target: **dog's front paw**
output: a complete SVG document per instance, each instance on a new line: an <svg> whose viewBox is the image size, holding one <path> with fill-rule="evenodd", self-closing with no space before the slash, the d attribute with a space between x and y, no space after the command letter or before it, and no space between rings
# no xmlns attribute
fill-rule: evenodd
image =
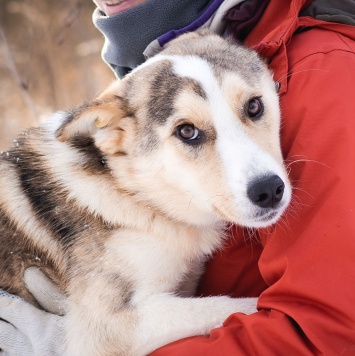
<svg viewBox="0 0 355 356"><path fill-rule="evenodd" d="M237 311L248 315L252 314L256 312L257 312L257 306L258 298L238 298L237 301L238 306L238 310Z"/></svg>
<svg viewBox="0 0 355 356"><path fill-rule="evenodd" d="M222 304L223 303L225 303L226 310L226 314L222 314L221 316L223 320L221 320L212 326L211 330L214 329L218 328L223 327L224 321L231 315L235 313L243 313L249 315L254 313L257 312L257 304L258 298L236 298L220 297L223 298Z"/></svg>
<svg viewBox="0 0 355 356"><path fill-rule="evenodd" d="M223 327L223 323L220 323L216 325L210 330L219 328Z"/></svg>

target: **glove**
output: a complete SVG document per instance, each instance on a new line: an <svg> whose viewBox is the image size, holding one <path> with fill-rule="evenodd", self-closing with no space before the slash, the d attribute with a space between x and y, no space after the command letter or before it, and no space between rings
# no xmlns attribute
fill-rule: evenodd
<svg viewBox="0 0 355 356"><path fill-rule="evenodd" d="M0 356L53 356L65 354L64 319L62 316L57 315L38 309L19 297L12 295L0 290ZM43 307L62 314L65 312L67 305L63 296L45 276L38 269L32 268L25 272L25 278L26 284L31 292Z"/></svg>

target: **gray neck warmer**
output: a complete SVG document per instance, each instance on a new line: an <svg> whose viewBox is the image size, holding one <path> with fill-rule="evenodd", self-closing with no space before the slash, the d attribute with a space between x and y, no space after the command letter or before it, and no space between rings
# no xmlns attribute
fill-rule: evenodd
<svg viewBox="0 0 355 356"><path fill-rule="evenodd" d="M102 57L111 67L118 77L122 77L140 64L145 60L143 53L146 48L151 42L170 30L183 28L199 17L214 1L212 0L148 0L142 4L124 12L108 17L97 8L93 15L93 19L95 26L105 35L105 44L102 51Z"/></svg>

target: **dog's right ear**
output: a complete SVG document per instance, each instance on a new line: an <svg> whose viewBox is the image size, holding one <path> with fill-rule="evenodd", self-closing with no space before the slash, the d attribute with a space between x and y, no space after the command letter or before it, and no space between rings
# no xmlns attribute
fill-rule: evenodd
<svg viewBox="0 0 355 356"><path fill-rule="evenodd" d="M92 136L100 129L109 125L114 119L116 121L125 116L125 106L124 101L121 96L121 82L118 80L107 89L97 98L93 101L83 105L72 112L57 130L55 134L57 139L62 142L68 141L75 136Z"/></svg>
<svg viewBox="0 0 355 356"><path fill-rule="evenodd" d="M84 105L73 112L62 124L57 130L55 134L56 138L62 142L68 141L77 136L93 137L97 146L103 151L107 153L114 153L118 149L118 143L122 142L124 134L129 128L129 122L133 120L127 120L127 106L125 101L122 96L122 88L123 84L118 80L106 90L96 99L92 102Z"/></svg>
<svg viewBox="0 0 355 356"><path fill-rule="evenodd" d="M134 127L132 117L130 116L127 103L124 98L124 82L117 80L97 98L92 102L82 106L73 112L62 124L55 133L56 139L62 142L67 142L77 136L92 137L97 147L103 152L107 154L113 154L124 151L128 151L129 145L129 141L134 135Z"/></svg>

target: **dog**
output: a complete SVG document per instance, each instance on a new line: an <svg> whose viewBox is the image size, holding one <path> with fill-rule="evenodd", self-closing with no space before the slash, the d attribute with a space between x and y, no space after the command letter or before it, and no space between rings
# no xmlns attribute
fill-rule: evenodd
<svg viewBox="0 0 355 356"><path fill-rule="evenodd" d="M256 311L256 298L231 298L227 296L193 297L206 259L223 244L226 224L233 223L252 228L261 228L276 223L287 207L291 198L291 188L283 163L279 140L280 116L278 97L272 76L263 60L253 51L205 31L183 35L170 43L163 51L145 62L121 80L117 80L96 99L75 109L56 113L42 125L23 132L10 150L1 154L0 169L0 287L37 305L23 281L24 270L30 266L37 266L55 282L68 299L71 308L65 318L67 330L67 350L69 355L145 355L166 344L185 337L207 334L231 314L237 312L249 314Z"/></svg>

